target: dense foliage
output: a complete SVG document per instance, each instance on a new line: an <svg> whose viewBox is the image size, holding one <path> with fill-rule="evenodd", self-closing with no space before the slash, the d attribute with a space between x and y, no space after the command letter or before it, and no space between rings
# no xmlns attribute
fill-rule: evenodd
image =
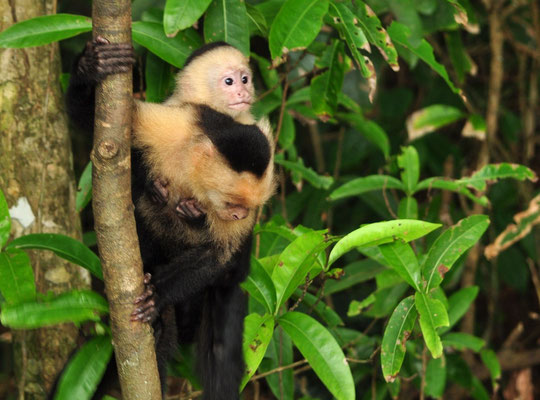
<svg viewBox="0 0 540 400"><path fill-rule="evenodd" d="M250 296L250 313L245 321L244 350L246 360L245 399L260 389L262 398L295 399L414 398L435 397L488 399L500 389L501 367L495 351L512 349L521 353L537 347L538 326L520 343L504 343L517 324L532 325L527 313L538 309L539 299L530 294L538 272L538 245L533 227L540 221L540 198L533 184L539 164L534 139L534 116L538 87L538 22L534 23L535 2L485 1L482 6L466 0L330 0L218 0L133 1L133 39L140 62L137 72L140 98L160 103L171 91L175 71L182 66L188 55L203 43L224 39L252 57L259 95L253 111L258 116L269 115L275 129L280 190L257 223L250 276L243 286ZM9 241L10 219L6 201L0 195L0 281L2 325L16 329L29 329L58 323L94 321L95 334L73 358L60 383L57 399L89 398L112 353L108 327L99 318L108 311L106 300L94 291L75 291L56 296L36 293L32 269L25 249L47 249L89 270L96 279L102 279L99 259L89 248L75 240L59 235L28 235ZM41 46L62 39L66 69L88 36L75 36L91 30L91 20L79 14L57 14L20 22L0 34L0 47ZM81 174L77 206L83 214L90 199L90 166L79 165ZM170 372L192 379L189 350L182 349ZM494 41L507 38L511 44L506 61L490 61ZM509 76L501 94L493 82L494 68L503 68ZM497 39L489 29L496 13L507 35ZM77 5L65 4L62 11L84 13ZM516 383L507 374L502 384L507 388ZM492 96L498 96L499 103L490 107ZM193 379L189 391L198 389ZM459 324L468 311L469 320ZM86 245L93 245L91 232ZM89 138L75 138L76 144Z"/></svg>

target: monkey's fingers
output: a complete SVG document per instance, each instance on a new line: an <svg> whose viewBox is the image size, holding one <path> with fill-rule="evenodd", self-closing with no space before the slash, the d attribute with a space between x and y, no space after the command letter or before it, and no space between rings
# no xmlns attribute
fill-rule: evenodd
<svg viewBox="0 0 540 400"><path fill-rule="evenodd" d="M130 320L132 321L149 322L153 322L157 318L158 314L157 309L155 305L155 301L152 299L140 307L136 308L132 314Z"/></svg>
<svg viewBox="0 0 540 400"><path fill-rule="evenodd" d="M164 180L158 178L158 179L154 180L150 188L150 193L151 199L154 203L159 204L163 204L167 202L169 194L169 192L167 188L168 182Z"/></svg>
<svg viewBox="0 0 540 400"><path fill-rule="evenodd" d="M181 216L195 219L200 217L205 214L202 207L196 199L182 199L177 205L176 210Z"/></svg>

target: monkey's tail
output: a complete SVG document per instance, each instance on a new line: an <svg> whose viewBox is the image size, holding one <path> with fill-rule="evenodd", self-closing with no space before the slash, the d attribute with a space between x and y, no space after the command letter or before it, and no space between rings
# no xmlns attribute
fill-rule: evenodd
<svg viewBox="0 0 540 400"><path fill-rule="evenodd" d="M244 371L244 364L242 347L243 327L244 318L246 313L246 299L239 286L235 285L231 287L219 287L210 289L206 296L199 342L198 361L203 387L203 400L239 400L239 387Z"/></svg>

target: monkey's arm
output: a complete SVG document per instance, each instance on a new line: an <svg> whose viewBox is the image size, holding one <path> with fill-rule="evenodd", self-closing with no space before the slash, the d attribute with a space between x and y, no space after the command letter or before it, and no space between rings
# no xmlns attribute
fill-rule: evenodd
<svg viewBox="0 0 540 400"><path fill-rule="evenodd" d="M110 75L129 71L130 67L135 63L135 59L132 45L129 43L110 43L102 37L98 36L95 40L88 42L83 52L74 63L66 96L67 111L72 121L82 128L88 131L92 131L94 122L94 103L95 99L94 94L96 85Z"/></svg>
<svg viewBox="0 0 540 400"><path fill-rule="evenodd" d="M165 265L156 266L154 275L146 274L145 279L145 292L135 300L136 308L132 314L132 321L153 322L165 306L172 304L178 304L191 298L205 289L212 286L227 287L236 285L245 280L249 272L250 258L252 239L250 234L241 247L225 265L221 265L216 258L216 250L212 248L203 249L199 248L194 248L183 252L169 263Z"/></svg>

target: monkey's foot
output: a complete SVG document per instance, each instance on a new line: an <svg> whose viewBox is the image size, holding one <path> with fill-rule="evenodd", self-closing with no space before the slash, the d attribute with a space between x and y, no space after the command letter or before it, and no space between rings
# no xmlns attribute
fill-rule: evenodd
<svg viewBox="0 0 540 400"><path fill-rule="evenodd" d="M88 42L84 51L83 55L79 61L78 66L79 73L97 82L101 82L108 76L114 74L128 72L136 60L135 57L133 47L130 43L111 43L102 36L97 36L94 40Z"/></svg>
<svg viewBox="0 0 540 400"><path fill-rule="evenodd" d="M167 188L168 182L165 180L158 178L155 179L150 187L149 192L152 201L157 204L165 204L168 200L169 192Z"/></svg>
<svg viewBox="0 0 540 400"><path fill-rule="evenodd" d="M179 215L185 218L191 219L195 219L201 217L206 213L204 209L196 199L191 198L189 199L183 199L179 201L176 207L176 210Z"/></svg>
<svg viewBox="0 0 540 400"><path fill-rule="evenodd" d="M157 317L159 313L156 306L156 298L155 287L151 283L151 274L147 272L144 276L144 281L145 289L142 295L137 298L134 302L136 307L131 316L131 321L135 321L153 323Z"/></svg>

